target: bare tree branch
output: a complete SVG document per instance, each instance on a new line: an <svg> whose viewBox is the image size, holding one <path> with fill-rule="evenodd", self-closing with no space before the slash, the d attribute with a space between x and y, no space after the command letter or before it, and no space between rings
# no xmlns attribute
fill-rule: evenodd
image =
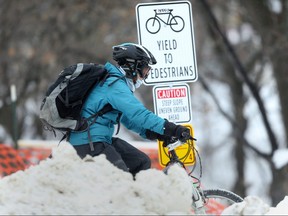
<svg viewBox="0 0 288 216"><path fill-rule="evenodd" d="M243 135L237 123L228 113L224 111L224 110L221 106L215 95L209 87L207 83L205 81L200 75L198 79L201 84L205 90L206 91L209 93L213 100L219 111L231 124L233 128L237 131L235 134L236 137L244 141L245 146L252 150L260 156L269 161L270 161L272 156L271 154L267 154L260 151L248 142L248 141Z"/></svg>
<svg viewBox="0 0 288 216"><path fill-rule="evenodd" d="M202 3L208 14L215 29L219 34L222 39L224 44L231 56L234 61L234 65L237 72L238 71L244 80L256 101L258 105L262 118L265 127L269 137L272 151L270 155L273 155L274 151L278 149L278 144L274 133L268 120L266 110L262 100L259 94L259 92L256 86L250 79L247 73L238 57L230 43L225 35L221 30L217 21L208 4L206 0L201 0Z"/></svg>

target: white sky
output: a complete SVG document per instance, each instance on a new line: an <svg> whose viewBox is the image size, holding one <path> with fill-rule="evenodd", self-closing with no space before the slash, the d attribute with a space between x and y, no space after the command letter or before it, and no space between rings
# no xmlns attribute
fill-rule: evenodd
<svg viewBox="0 0 288 216"><path fill-rule="evenodd" d="M100 156L86 160L81 160L76 154L75 150L69 145L62 143L59 147L53 148L53 159L47 159L32 167L24 171L19 171L0 180L0 215L30 215L34 214L39 215L67 215L100 214L104 215L119 214L141 215L146 214L163 215L190 214L190 207L191 203L190 194L190 178L187 177L185 171L176 166L171 169L167 176L161 171L153 169L140 172L136 177L136 181L133 180L131 175L116 168L106 160L104 156ZM226 214L241 215L248 215L255 214L262 215L270 211L271 214L288 214L288 196L280 203L277 208L271 208L258 197L246 197L244 202L233 206L226 210Z"/></svg>

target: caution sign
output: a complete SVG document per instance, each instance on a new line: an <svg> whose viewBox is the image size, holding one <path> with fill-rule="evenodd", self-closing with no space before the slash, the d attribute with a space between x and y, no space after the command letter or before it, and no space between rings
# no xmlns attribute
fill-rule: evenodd
<svg viewBox="0 0 288 216"><path fill-rule="evenodd" d="M177 123L187 123L191 122L192 118L192 113L190 97L190 90L188 84L181 84L183 85L163 86L153 86L153 92L154 108L155 114L172 122Z"/></svg>
<svg viewBox="0 0 288 216"><path fill-rule="evenodd" d="M193 165L195 162L195 154L194 147L195 145L194 140L189 141L192 142L192 146L191 146L187 143L183 144L183 145L176 148L175 150L178 157L180 161L184 163L186 165ZM169 157L169 153L167 148L165 147L163 147L163 141L159 141L158 139L158 147L159 151L158 152L159 160L159 164L163 167L165 167L168 162L170 161ZM191 124L183 124L183 126L188 127L190 131L190 134L193 138L194 136L193 128Z"/></svg>

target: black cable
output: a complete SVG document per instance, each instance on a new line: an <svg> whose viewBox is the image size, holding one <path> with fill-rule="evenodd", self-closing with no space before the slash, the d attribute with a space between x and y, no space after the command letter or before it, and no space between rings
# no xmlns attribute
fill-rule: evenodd
<svg viewBox="0 0 288 216"><path fill-rule="evenodd" d="M200 155L198 151L195 147L196 146L192 145L193 151L194 153L195 151L198 158L199 164L200 177L199 178L203 177L202 176L202 164ZM195 165L194 165L192 170L190 171L188 175L189 175L194 178L198 180L199 182L200 180L193 176L191 176L191 175L195 169L196 167L196 157L194 154L195 161Z"/></svg>

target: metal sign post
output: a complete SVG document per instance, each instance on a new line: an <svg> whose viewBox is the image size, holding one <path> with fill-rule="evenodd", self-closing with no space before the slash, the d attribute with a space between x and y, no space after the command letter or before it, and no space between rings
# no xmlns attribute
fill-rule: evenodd
<svg viewBox="0 0 288 216"><path fill-rule="evenodd" d="M150 50L157 60L157 64L154 65L148 77L144 83L147 85L152 85L164 83L181 82L192 82L196 81L198 77L197 72L196 58L192 16L192 8L189 1L172 1L174 2L143 3L136 5L136 14L138 34L138 42Z"/></svg>
<svg viewBox="0 0 288 216"><path fill-rule="evenodd" d="M18 130L17 113L17 106L16 108L17 98L16 87L14 84L10 86L11 102L12 109L13 129L13 137L15 148L18 149Z"/></svg>

